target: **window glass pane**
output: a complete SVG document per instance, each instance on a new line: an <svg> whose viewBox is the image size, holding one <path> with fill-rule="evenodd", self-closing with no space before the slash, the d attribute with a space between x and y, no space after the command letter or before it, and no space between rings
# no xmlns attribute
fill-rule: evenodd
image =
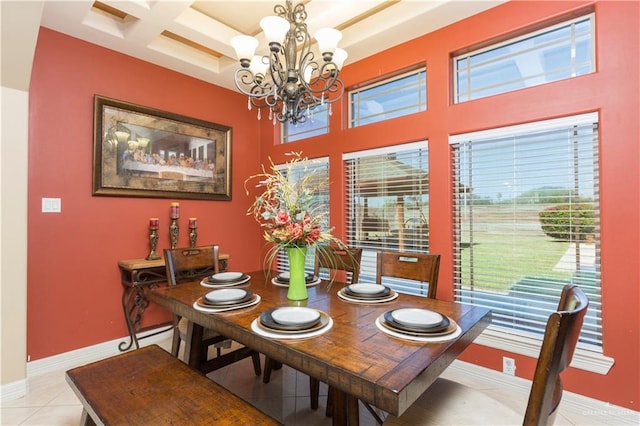
<svg viewBox="0 0 640 426"><path fill-rule="evenodd" d="M287 122L281 124L282 132L282 142L285 143L292 142L303 139L329 133L329 122L330 108L329 104L325 104L318 106L312 110L310 110L307 116L307 120L303 123L291 124Z"/></svg>
<svg viewBox="0 0 640 426"><path fill-rule="evenodd" d="M355 127L381 121L426 110L426 72L424 69L391 79L381 83L350 92L351 112L350 126Z"/></svg>
<svg viewBox="0 0 640 426"><path fill-rule="evenodd" d="M521 334L542 336L548 315L556 309L563 286L570 283L580 285L591 300L580 341L583 346L601 347L601 298L598 163L598 126L592 122L558 126L552 121L547 125L528 131L524 125L516 132L496 132L496 136L472 137L466 141L464 135L455 138L463 142L453 144L455 231L454 279L456 300L490 308L493 312L493 325Z"/></svg>
<svg viewBox="0 0 640 426"><path fill-rule="evenodd" d="M454 58L455 71L456 103L476 99L590 73L594 71L593 44L593 16L590 15L506 43L492 46L482 50Z"/></svg>
<svg viewBox="0 0 640 426"><path fill-rule="evenodd" d="M377 249L423 253L427 253L429 248L429 221L428 216L429 198L428 157L426 141L414 144L394 147L392 152L377 153L377 151L352 154L345 161L347 177L347 219L348 223L347 244L354 247L364 248L359 282L375 282L376 272L376 253ZM396 280L386 284L400 291L425 294L419 283Z"/></svg>

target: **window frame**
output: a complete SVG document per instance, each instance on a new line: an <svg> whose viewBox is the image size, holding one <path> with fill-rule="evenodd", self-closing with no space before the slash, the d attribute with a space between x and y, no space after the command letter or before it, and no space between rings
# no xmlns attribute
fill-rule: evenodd
<svg viewBox="0 0 640 426"><path fill-rule="evenodd" d="M356 172L349 170L355 167L354 161L370 158L378 158L380 162L387 161L382 158L392 154L400 154L400 160L396 159L392 161L399 161L406 158L413 159L419 159L421 165L427 169L419 169L421 174L429 175L429 158L428 139L416 142L396 145L383 148L353 152L343 154L343 167L345 171L345 221L348 225L346 242L349 246L363 249L359 282L375 282L377 261L376 254L378 249L394 251L393 242L384 242L382 246L374 244L361 244L366 240L358 237L358 232L365 232L362 228L358 228L358 223L364 219L365 213L357 214L358 200L361 196L356 187ZM393 279L388 277L383 279L385 284L399 292L426 297L427 289L424 285L410 280ZM407 244L413 244L413 248L404 248L403 251L421 253L429 253L429 236L427 226L426 234L421 238L407 238ZM426 193L421 192L420 198L426 196L426 204L419 209L420 213L419 218L424 220L428 227L429 221L429 184L427 179L426 188ZM384 192L379 196L383 198L398 196L395 192ZM372 227L369 232L384 232L383 228ZM421 244L426 238L426 245L417 249ZM401 154L409 154L412 156L407 158ZM397 251L400 251L400 242L398 241ZM425 200L421 198L420 203L425 202Z"/></svg>
<svg viewBox="0 0 640 426"><path fill-rule="evenodd" d="M513 126L507 126L493 129L450 136L449 141L454 154L454 146L468 141L494 139L506 136L516 136L533 132L590 123L599 123L600 121L597 113L587 113L556 119L546 120ZM474 343L532 357L537 357L542 339L542 335L534 336L527 333L517 333L516 331L491 324ZM573 367L601 374L607 374L615 360L604 355L602 346L597 347L589 345L579 345L572 363ZM456 176L454 172L452 192L455 200L455 187ZM459 215L456 204L454 199L454 215ZM599 283L600 294L602 295L602 279ZM598 180L598 173L596 167L594 179ZM461 241L454 241L454 246L458 246ZM460 286L460 282L453 282L454 286ZM604 330L600 329L601 341ZM456 169L457 165L452 164L452 170ZM459 238L454 232L454 240ZM454 222L454 227L458 226ZM454 276L454 281L458 280ZM454 159L452 154L452 163Z"/></svg>
<svg viewBox="0 0 640 426"><path fill-rule="evenodd" d="M428 108L428 100L427 71L426 66L421 66L377 81L373 83L357 87L348 91L348 115L347 119L349 128L353 128L360 127L381 122L388 120L426 111ZM417 111L412 111L390 117L368 122L361 124L355 124L356 120L358 122L362 121L362 117L354 119L354 102L353 97L367 91L381 87L385 85L394 83L408 77L421 75L419 74L424 74L424 97L420 96L418 104L408 105L403 105L402 109L393 110L396 111L404 110L417 107ZM421 83L420 76L418 82ZM419 93L423 92L420 89Z"/></svg>
<svg viewBox="0 0 640 426"><path fill-rule="evenodd" d="M595 13L591 12L583 15L527 32L521 35L517 36L476 49L466 52L452 55L452 74L451 72L453 90L452 95L452 104L459 104L498 95L551 83L590 74L596 72L597 61L595 43L596 45L596 22ZM460 101L459 83L458 74L460 70L458 66L458 61L465 58L470 62L474 56L500 49L506 46L514 44L546 34L564 27L568 27L587 20L590 22L590 47L589 51L591 59L591 69L589 72L565 78L561 78L547 81L529 86L501 91L482 96L475 97L471 97L472 92L469 90L464 94L466 99ZM575 51L575 43L570 44L572 51ZM495 87L503 86L505 82L501 81ZM518 51L509 56L516 56L522 52ZM532 76L528 76L517 81L533 78ZM471 69L467 68L469 74L468 79L470 79ZM546 71L542 76L547 76Z"/></svg>
<svg viewBox="0 0 640 426"><path fill-rule="evenodd" d="M292 126L290 122L286 122L280 123L280 144L287 144L292 143L309 138L329 134L330 132L330 119L332 115L332 111L331 104L327 103L322 104L309 111L310 114L305 122L299 125L303 127L307 123L314 123L314 117L320 112L326 115L326 126L322 126L301 132L293 133L294 137L291 141L291 136L289 136L289 126ZM312 135L296 137L300 135L305 135L305 133L314 133ZM298 125L292 125L295 127Z"/></svg>

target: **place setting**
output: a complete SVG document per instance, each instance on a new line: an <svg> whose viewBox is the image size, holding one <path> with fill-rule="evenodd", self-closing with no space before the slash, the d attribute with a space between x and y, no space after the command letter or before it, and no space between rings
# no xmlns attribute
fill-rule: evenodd
<svg viewBox="0 0 640 426"><path fill-rule="evenodd" d="M277 286L284 287L288 287L289 285L290 274L287 270L286 272L282 272L277 275L271 280L272 284ZM307 287L311 287L319 284L323 281L318 277L317 277L312 274L305 272L305 281Z"/></svg>
<svg viewBox="0 0 640 426"><path fill-rule="evenodd" d="M279 307L262 312L261 315L252 322L251 327L254 332L264 337L280 339L300 339L314 337L321 335L325 333L333 327L333 319L326 313L316 309L304 307Z"/></svg>
<svg viewBox="0 0 640 426"><path fill-rule="evenodd" d="M200 297L193 303L193 309L207 313L216 313L240 309L257 305L261 300L260 296L247 289L233 288L225 288L211 291Z"/></svg>
<svg viewBox="0 0 640 426"><path fill-rule="evenodd" d="M399 338L422 342L440 342L455 339L461 334L461 330L455 321L440 313L426 309L418 308L401 308L385 312L376 319L376 324L377 328L386 334Z"/></svg>
<svg viewBox="0 0 640 426"><path fill-rule="evenodd" d="M205 287L212 288L219 288L239 286L245 284L251 280L251 276L241 272L221 272L206 277L201 281L201 285Z"/></svg>
<svg viewBox="0 0 640 426"><path fill-rule="evenodd" d="M337 293L338 297L346 301L354 303L371 304L382 303L392 301L398 297L398 293L388 287L378 284L356 283L341 288Z"/></svg>

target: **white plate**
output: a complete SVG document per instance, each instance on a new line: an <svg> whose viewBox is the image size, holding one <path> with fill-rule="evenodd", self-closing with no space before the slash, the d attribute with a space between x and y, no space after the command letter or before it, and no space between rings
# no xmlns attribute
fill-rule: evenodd
<svg viewBox="0 0 640 426"><path fill-rule="evenodd" d="M246 290L240 289L223 289L219 290L215 290L208 293L204 296L205 300L212 303L218 303L227 302L244 298L247 294Z"/></svg>
<svg viewBox="0 0 640 426"><path fill-rule="evenodd" d="M221 272L223 273L218 273L211 276L211 278L215 280L226 281L237 280L243 277L244 274L240 272Z"/></svg>
<svg viewBox="0 0 640 426"><path fill-rule="evenodd" d="M375 284L353 284L348 286L348 289L354 293L362 294L373 295L381 293L386 289L383 285Z"/></svg>
<svg viewBox="0 0 640 426"><path fill-rule="evenodd" d="M306 333L292 333L290 334L273 332L267 331L260 327L259 322L259 318L256 318L251 324L251 329L257 334L268 338L279 339L304 339L319 336L327 332L332 328L333 324L333 319L329 317L329 322L326 326L314 331Z"/></svg>
<svg viewBox="0 0 640 426"><path fill-rule="evenodd" d="M247 275L244 278L238 281L212 281L208 278L203 279L200 284L205 287L210 288L237 287L247 283L251 280L251 276ZM248 286L248 284L244 286Z"/></svg>
<svg viewBox="0 0 640 426"><path fill-rule="evenodd" d="M302 307L284 307L274 310L271 314L272 319L276 322L285 325L299 325L312 323L320 319L320 312L314 309Z"/></svg>
<svg viewBox="0 0 640 426"><path fill-rule="evenodd" d="M443 319L441 314L426 309L412 308L404 308L392 311L391 314L393 320L400 324L411 327L427 327L441 323Z"/></svg>
<svg viewBox="0 0 640 426"><path fill-rule="evenodd" d="M456 326L456 330L453 333L441 336L415 336L394 331L389 329L381 324L383 320L382 316L376 319L375 324L378 329L382 332L388 335L402 339L414 341L419 342L424 342L431 343L442 342L458 338L461 334L461 329L459 325Z"/></svg>

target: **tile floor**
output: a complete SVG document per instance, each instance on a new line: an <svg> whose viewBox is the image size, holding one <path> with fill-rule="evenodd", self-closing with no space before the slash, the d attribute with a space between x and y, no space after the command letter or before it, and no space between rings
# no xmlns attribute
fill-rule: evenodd
<svg viewBox="0 0 640 426"><path fill-rule="evenodd" d="M318 410L311 410L309 404L309 384L307 376L285 366L281 370L273 371L270 384L263 384L260 377L254 375L250 359L246 359L226 368L210 373L209 377L264 411L289 426L322 426L331 424L331 420L324 415L327 387L322 383L320 391L320 406ZM20 399L3 403L0 408L0 425L37 425L41 426L66 425L79 425L82 408L81 404L65 381L64 370L40 375L30 379L28 395ZM467 375L446 371L446 377L479 389L523 412L527 399L527 392L517 393L496 389L495 385L485 383ZM589 415L579 412L572 412L571 407L561 406L559 414L556 418L555 425L605 425L610 424L605 417ZM368 411L361 404L360 413L361 426L375 426L375 421ZM170 345L170 338L160 344L167 350Z"/></svg>

